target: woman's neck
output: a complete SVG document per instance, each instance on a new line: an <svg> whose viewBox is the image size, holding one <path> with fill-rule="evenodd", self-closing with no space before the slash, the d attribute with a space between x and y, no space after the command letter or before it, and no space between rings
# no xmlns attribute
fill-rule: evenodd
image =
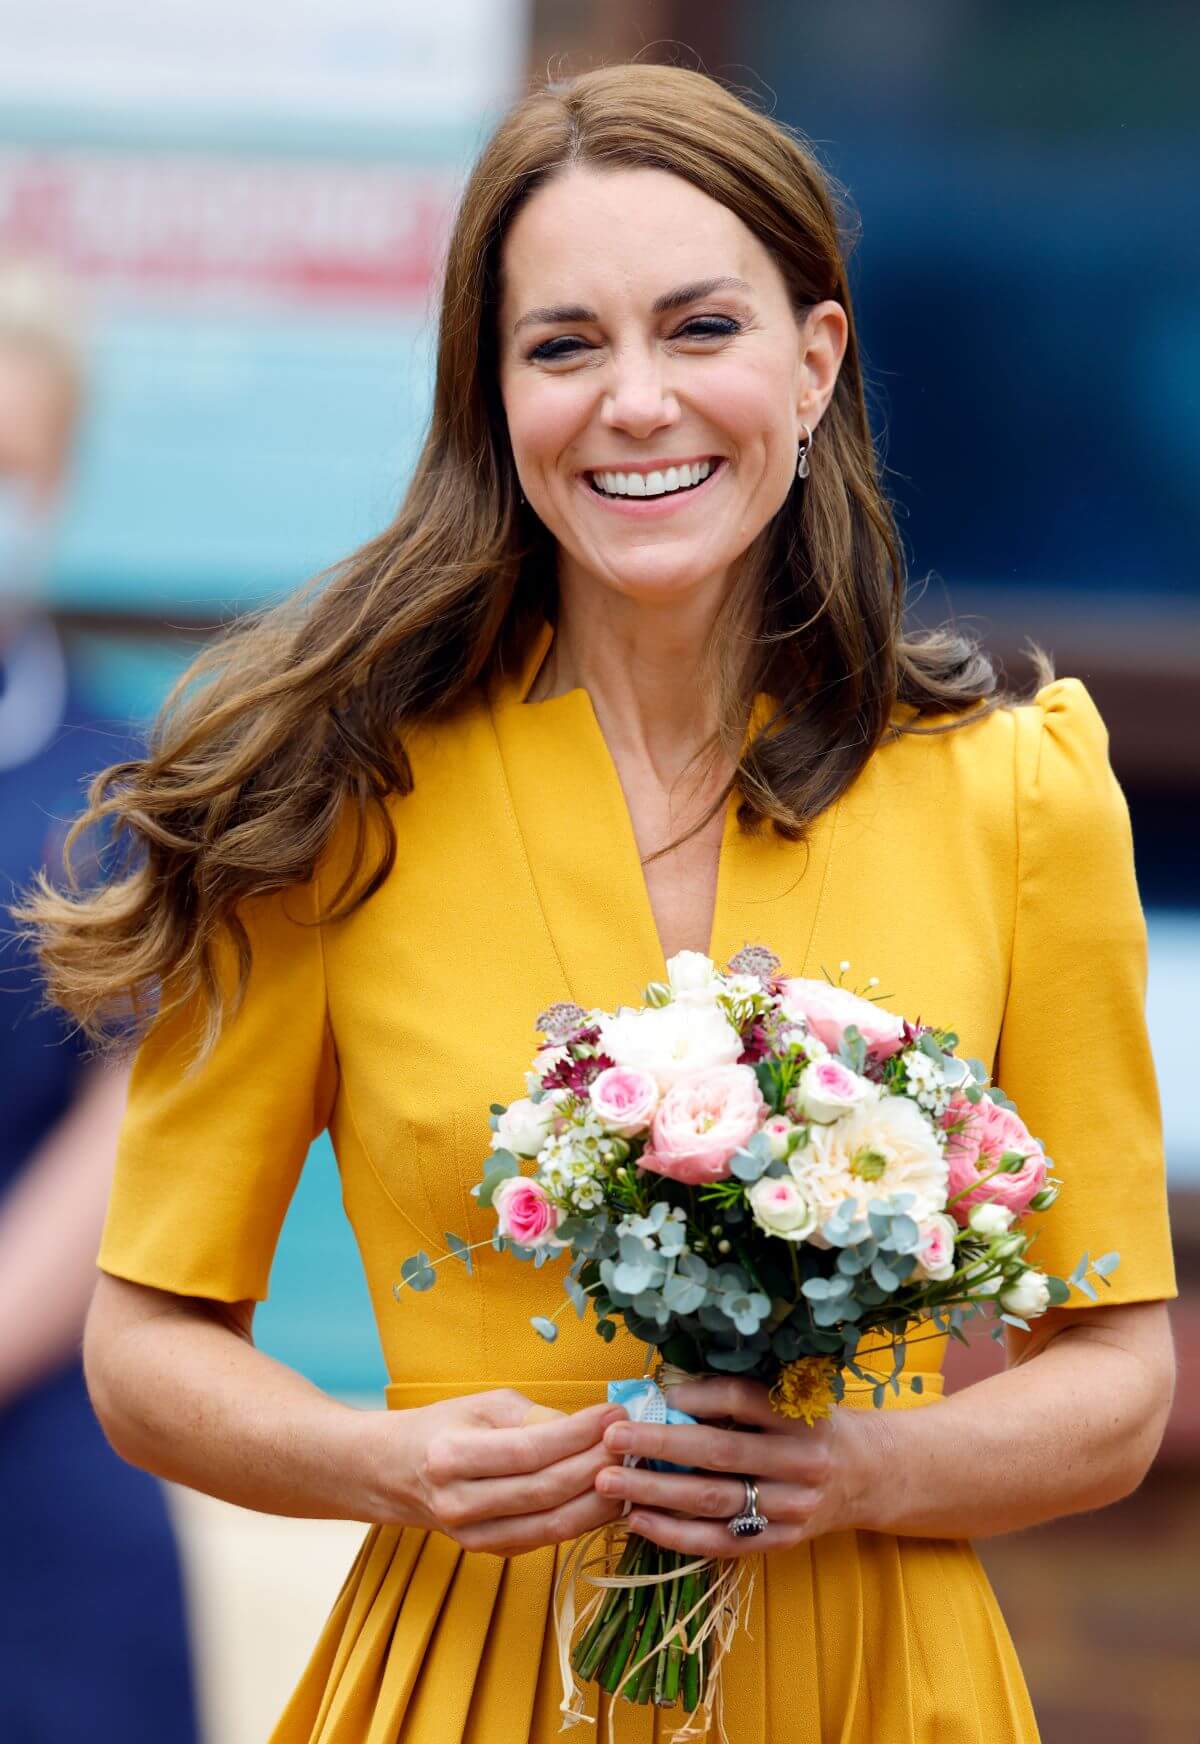
<svg viewBox="0 0 1200 1744"><path fill-rule="evenodd" d="M530 700L545 700L579 687L587 692L609 746L647 761L668 787L714 733L717 722L717 700L710 680L705 679L704 651L717 605L702 596L664 608L647 607L593 582L585 588L560 587L556 632L549 654L538 675Z"/></svg>

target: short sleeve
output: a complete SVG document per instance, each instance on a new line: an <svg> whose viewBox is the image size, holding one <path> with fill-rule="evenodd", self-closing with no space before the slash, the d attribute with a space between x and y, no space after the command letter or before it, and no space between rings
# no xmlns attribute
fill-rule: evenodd
<svg viewBox="0 0 1200 1744"><path fill-rule="evenodd" d="M1034 704L1014 710L1017 837L1017 897L1011 971L995 1076L1050 1157L1063 1191L1051 1211L1029 1220L1038 1235L1030 1257L1046 1272L1066 1277L1082 1255L1119 1251L1121 1261L1100 1301L1111 1304L1165 1298L1176 1294L1168 1220L1160 1099L1145 1017L1148 937L1137 889L1128 806L1109 763L1107 730L1094 702L1078 678L1060 678L1039 690ZM1072 1305L1084 1306L1084 1297L1072 1292Z"/></svg>
<svg viewBox="0 0 1200 1744"><path fill-rule="evenodd" d="M326 1006L322 945L314 886L305 886L250 900L240 911L251 942L252 964L244 999L204 1061L194 1064L198 1008L185 1009L154 1024L135 1057L98 1264L106 1272L159 1289L225 1301L266 1298L270 1268L280 1230L310 1143L329 1121L338 1076ZM232 980L233 950L223 945L222 973Z"/></svg>

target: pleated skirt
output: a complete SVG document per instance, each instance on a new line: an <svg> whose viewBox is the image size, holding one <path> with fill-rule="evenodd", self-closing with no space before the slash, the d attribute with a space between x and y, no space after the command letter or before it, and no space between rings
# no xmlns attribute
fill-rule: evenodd
<svg viewBox="0 0 1200 1744"><path fill-rule="evenodd" d="M760 1557L748 1618L724 1664L724 1713L730 1744L1036 1744L1038 1732L1019 1664L992 1590L969 1543L848 1531ZM506 1558L465 1551L443 1534L410 1527L376 1526L365 1539L305 1672L269 1744L551 1744L560 1738L562 1693L553 1625L554 1582L568 1546ZM683 1711L639 1707L617 1699L612 1734L617 1744L663 1744L683 1722ZM609 1699L588 1688L589 1712L598 1720L573 1734L605 1744Z"/></svg>

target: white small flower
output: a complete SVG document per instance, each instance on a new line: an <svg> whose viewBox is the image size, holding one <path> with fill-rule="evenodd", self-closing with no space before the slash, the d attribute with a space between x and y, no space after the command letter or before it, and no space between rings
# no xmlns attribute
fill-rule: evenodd
<svg viewBox="0 0 1200 1744"><path fill-rule="evenodd" d="M513 1102L498 1119L497 1127L492 1135L492 1149L508 1149L515 1155L528 1158L536 1157L551 1133L557 1110L555 1103L535 1103L526 1097Z"/></svg>
<svg viewBox="0 0 1200 1744"><path fill-rule="evenodd" d="M1046 1275L1035 1269L1029 1268L1018 1279L1003 1290L1000 1296L1001 1307L1007 1312L1024 1319L1036 1317L1044 1313L1050 1304L1050 1291Z"/></svg>
<svg viewBox="0 0 1200 1744"><path fill-rule="evenodd" d="M1008 1231L1014 1220L1014 1214L1004 1206L993 1202L983 1202L973 1207L969 1215L968 1223L971 1230L976 1234L985 1238L1001 1235Z"/></svg>
<svg viewBox="0 0 1200 1744"><path fill-rule="evenodd" d="M713 1002L722 990L721 978L712 959L700 952L685 950L672 957L667 964L668 982L674 999L695 1002Z"/></svg>

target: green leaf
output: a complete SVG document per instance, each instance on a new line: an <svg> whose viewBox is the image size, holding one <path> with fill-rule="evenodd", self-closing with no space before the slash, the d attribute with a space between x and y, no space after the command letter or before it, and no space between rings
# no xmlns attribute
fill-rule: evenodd
<svg viewBox="0 0 1200 1744"><path fill-rule="evenodd" d="M584 1318L588 1305L588 1295L576 1276L569 1272L563 1277L564 1289L576 1310L578 1318Z"/></svg>
<svg viewBox="0 0 1200 1744"><path fill-rule="evenodd" d="M612 1320L606 1319L597 1320L596 1330L605 1342L612 1342L617 1330L616 1324Z"/></svg>
<svg viewBox="0 0 1200 1744"><path fill-rule="evenodd" d="M883 1408L885 1402L886 1388L884 1384L878 1384L873 1388L872 1397L872 1403L875 1408Z"/></svg>
<svg viewBox="0 0 1200 1744"><path fill-rule="evenodd" d="M558 1335L558 1329L554 1322L543 1316L532 1316L530 1322L536 1332L547 1342L554 1342Z"/></svg>
<svg viewBox="0 0 1200 1744"><path fill-rule="evenodd" d="M1027 1321L1021 1317L1007 1312L1002 1312L999 1317L1002 1321L1023 1331L1028 1332L1031 1330Z"/></svg>
<svg viewBox="0 0 1200 1744"><path fill-rule="evenodd" d="M1120 1252L1113 1251L1105 1254L1093 1262L1091 1270L1103 1278L1107 1278L1120 1264Z"/></svg>
<svg viewBox="0 0 1200 1744"><path fill-rule="evenodd" d="M923 1393L923 1376L920 1374L916 1374L910 1377L910 1390L915 1394L919 1396Z"/></svg>
<svg viewBox="0 0 1200 1744"><path fill-rule="evenodd" d="M520 1166L517 1158L505 1150L493 1151L485 1164L484 1180L471 1190L481 1206L491 1207L495 1188L504 1180L520 1173Z"/></svg>
<svg viewBox="0 0 1200 1744"><path fill-rule="evenodd" d="M451 1254L463 1263L469 1276L473 1270L473 1257L467 1243L454 1233L446 1232L444 1238Z"/></svg>
<svg viewBox="0 0 1200 1744"><path fill-rule="evenodd" d="M1047 1276L1046 1280L1050 1291L1050 1304L1054 1306L1061 1306L1070 1300L1070 1287L1067 1282L1055 1276Z"/></svg>
<svg viewBox="0 0 1200 1744"><path fill-rule="evenodd" d="M430 1263L426 1252L422 1250L416 1254L408 1257L401 1263L401 1276L405 1284L414 1291L423 1292L432 1287L436 1281L436 1275Z"/></svg>
<svg viewBox="0 0 1200 1744"><path fill-rule="evenodd" d="M1092 1302L1098 1301L1098 1295L1096 1289L1088 1278L1082 1277L1074 1280L1076 1287Z"/></svg>

